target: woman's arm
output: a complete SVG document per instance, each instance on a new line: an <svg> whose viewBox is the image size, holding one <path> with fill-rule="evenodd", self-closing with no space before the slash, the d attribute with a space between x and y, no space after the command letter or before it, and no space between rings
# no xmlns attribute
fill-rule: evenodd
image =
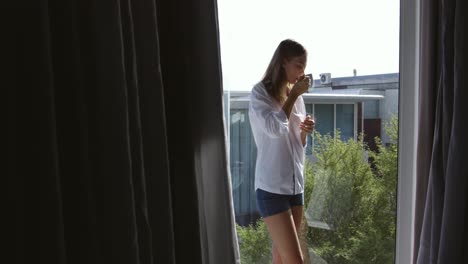
<svg viewBox="0 0 468 264"><path fill-rule="evenodd" d="M254 89L250 96L249 109L249 113L250 121L252 125L252 130L256 127L260 129L267 135L273 138L277 138L288 133L289 133L289 126L288 117L282 109L278 111L277 107L275 110L273 99L264 91L259 91Z"/></svg>
<svg viewBox="0 0 468 264"><path fill-rule="evenodd" d="M296 82L290 92L286 101L283 106L283 110L286 114L288 118L289 119L291 112L297 98L308 90L309 85L310 81L309 77L303 76L302 75L301 79Z"/></svg>
<svg viewBox="0 0 468 264"><path fill-rule="evenodd" d="M291 94L290 94L287 99L283 105L282 109L286 114L287 118L289 119L291 112L296 100L297 100L298 96L299 95Z"/></svg>
<svg viewBox="0 0 468 264"><path fill-rule="evenodd" d="M309 116L311 115L307 115L307 116L303 122L302 121L300 125L301 133L301 140L304 147L306 143L306 141L307 135L312 133L314 129L315 123L315 121Z"/></svg>

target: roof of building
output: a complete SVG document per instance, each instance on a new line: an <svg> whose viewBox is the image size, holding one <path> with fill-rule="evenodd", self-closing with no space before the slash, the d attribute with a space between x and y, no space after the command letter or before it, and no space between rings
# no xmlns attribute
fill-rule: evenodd
<svg viewBox="0 0 468 264"><path fill-rule="evenodd" d="M307 103L352 103L369 101L382 100L385 98L382 92L377 91L384 89L397 89L399 81L399 73L391 73L387 74L382 74L359 76L332 78L330 83L326 84L320 84L320 80L314 80L314 87L307 92L303 94L304 102ZM235 106L245 105L249 100L250 91L229 91L230 102ZM375 92L369 92L370 90L375 90Z"/></svg>
<svg viewBox="0 0 468 264"><path fill-rule="evenodd" d="M369 101L378 100L383 100L385 96L381 95L372 95L350 94L318 94L306 93L302 95L305 103L353 103ZM238 107L247 107L249 100L248 96L249 92L244 92L245 94L240 97L238 92L236 96L231 96L230 101L231 106L235 108Z"/></svg>
<svg viewBox="0 0 468 264"><path fill-rule="evenodd" d="M327 84L321 84L320 79L314 79L314 87L318 88L319 87L331 87L340 86L371 85L380 84L399 83L399 73L388 73L386 74L365 75L359 76L341 77L335 78L331 75L331 82Z"/></svg>
<svg viewBox="0 0 468 264"><path fill-rule="evenodd" d="M361 101L376 100L380 100L384 99L384 95L373 95L351 94L325 94L309 93L305 93L302 95L305 101L311 101L334 100L344 100ZM246 94L241 95L237 92L235 97L231 93L231 101L247 101L249 100L248 96L250 92L243 92Z"/></svg>
<svg viewBox="0 0 468 264"><path fill-rule="evenodd" d="M360 94L360 89L397 89L399 81L399 73L388 73L384 74L366 75L360 76L342 77L334 78L331 75L331 82L326 84L321 84L320 79L314 79L313 89L309 92L322 94L329 93L341 93L345 94L354 93ZM247 95L250 92L246 91L230 91L231 97L235 97Z"/></svg>

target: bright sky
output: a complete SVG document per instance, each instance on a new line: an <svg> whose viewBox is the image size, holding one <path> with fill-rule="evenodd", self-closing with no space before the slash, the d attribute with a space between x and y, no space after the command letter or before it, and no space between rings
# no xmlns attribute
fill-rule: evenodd
<svg viewBox="0 0 468 264"><path fill-rule="evenodd" d="M290 38L302 43L308 51L308 63L305 73L312 73L315 79L319 78L320 73L330 72L333 77L352 76L355 68L358 75L364 75L386 73L394 73L399 71L399 0L218 0L218 6L224 90L251 90L252 86L261 79L278 43L283 39Z"/></svg>

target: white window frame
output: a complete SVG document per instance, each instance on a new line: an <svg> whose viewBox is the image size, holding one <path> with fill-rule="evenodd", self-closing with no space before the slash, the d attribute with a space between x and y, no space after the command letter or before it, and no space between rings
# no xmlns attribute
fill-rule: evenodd
<svg viewBox="0 0 468 264"><path fill-rule="evenodd" d="M416 182L416 158L418 126L418 98L419 74L420 12L420 0L400 0L400 58L399 62L400 66L399 115L399 138L398 171L397 216L396 231L396 245L395 264L408 264L413 263L414 241L414 220L415 204Z"/></svg>
<svg viewBox="0 0 468 264"><path fill-rule="evenodd" d="M399 85L399 142L398 165L398 180L396 238L395 264L409 264L413 262L414 242L414 220L415 204L416 182L416 152L418 128L418 95L416 87L419 85L419 48L420 38L419 34L420 20L420 0L400 0L400 57L399 61L400 67L399 74L400 78ZM313 112L315 115L315 103L313 103ZM364 113L364 104L362 104L362 113ZM357 108L355 112L357 116Z"/></svg>

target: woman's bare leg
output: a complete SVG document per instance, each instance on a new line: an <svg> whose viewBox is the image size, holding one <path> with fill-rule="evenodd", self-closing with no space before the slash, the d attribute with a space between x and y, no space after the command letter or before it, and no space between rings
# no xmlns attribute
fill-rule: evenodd
<svg viewBox="0 0 468 264"><path fill-rule="evenodd" d="M301 227L303 215L303 206L293 206L291 209L297 234L300 239Z"/></svg>
<svg viewBox="0 0 468 264"><path fill-rule="evenodd" d="M303 206L295 206L291 208L293 218L296 230L297 235L301 244L302 244L301 238L303 213ZM282 264L281 256L280 255L278 250L276 246L272 242L272 248L273 264ZM301 250L302 254L305 249L302 246ZM303 257L305 257L304 255L303 253Z"/></svg>
<svg viewBox="0 0 468 264"><path fill-rule="evenodd" d="M307 241L305 237L305 235L307 232L307 224L304 217L304 211L303 206L293 206L291 209L293 217L295 224L297 234L300 242L302 255L305 263L309 263L310 261L310 257L308 252L308 248Z"/></svg>
<svg viewBox="0 0 468 264"><path fill-rule="evenodd" d="M271 216L264 218L264 220L267 226L273 242L273 256L275 259L275 248L281 257L282 263L287 264L303 264L303 258L299 240L297 235L295 223L291 210L289 210L284 212Z"/></svg>
<svg viewBox="0 0 468 264"><path fill-rule="evenodd" d="M277 248L274 244L273 242L272 245L272 252L273 260L273 264L282 264L283 262L282 263L281 257Z"/></svg>

